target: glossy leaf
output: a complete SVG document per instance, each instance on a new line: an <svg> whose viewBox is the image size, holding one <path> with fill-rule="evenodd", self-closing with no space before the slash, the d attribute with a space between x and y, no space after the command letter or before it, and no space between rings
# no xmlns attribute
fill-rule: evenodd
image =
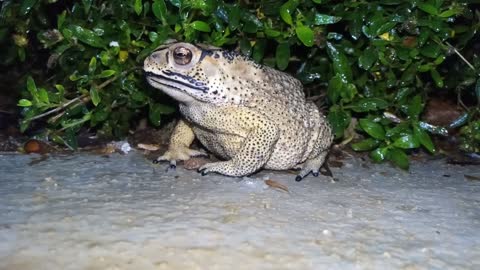
<svg viewBox="0 0 480 270"><path fill-rule="evenodd" d="M142 0L135 0L134 5L134 10L137 15L140 15L141 14L143 9L143 5Z"/></svg>
<svg viewBox="0 0 480 270"><path fill-rule="evenodd" d="M400 149L396 148L390 148L387 154L387 159L391 161L396 165L401 168L405 170L408 170L409 166L409 161L408 157L404 151Z"/></svg>
<svg viewBox="0 0 480 270"><path fill-rule="evenodd" d="M88 68L88 72L91 76L95 71L97 66L97 62L96 57L92 57L89 64Z"/></svg>
<svg viewBox="0 0 480 270"><path fill-rule="evenodd" d="M356 112L362 112L373 111L388 108L389 104L386 100L378 98L361 98L356 102L352 104L352 109Z"/></svg>
<svg viewBox="0 0 480 270"><path fill-rule="evenodd" d="M343 137L343 134L346 127L350 124L351 118L350 114L347 112L336 106L332 106L329 113L327 117L332 127L333 131L333 132L336 138L340 138Z"/></svg>
<svg viewBox="0 0 480 270"><path fill-rule="evenodd" d="M32 106L32 102L30 100L26 99L20 99L18 102L17 106L24 107L28 107Z"/></svg>
<svg viewBox="0 0 480 270"><path fill-rule="evenodd" d="M423 107L422 98L420 95L417 95L413 97L408 106L407 115L412 118L417 118L422 111L423 111Z"/></svg>
<svg viewBox="0 0 480 270"><path fill-rule="evenodd" d="M198 31L205 32L210 32L211 30L210 26L205 22L203 21L198 21L198 20L191 23L192 28Z"/></svg>
<svg viewBox="0 0 480 270"><path fill-rule="evenodd" d="M408 134L401 137L394 141L393 145L399 148L405 149L418 148L420 145L419 141L416 137L411 134Z"/></svg>
<svg viewBox="0 0 480 270"><path fill-rule="evenodd" d="M433 5L426 3L419 3L418 6L418 8L427 13L433 15L437 15L438 13L438 9Z"/></svg>
<svg viewBox="0 0 480 270"><path fill-rule="evenodd" d="M152 4L152 9L154 16L164 24L166 24L166 17L167 11L166 6L164 0L154 0Z"/></svg>
<svg viewBox="0 0 480 270"><path fill-rule="evenodd" d="M342 78L337 74L330 79L328 84L327 93L329 99L331 103L335 104L338 100L340 97L340 93L342 90L344 83L342 80Z"/></svg>
<svg viewBox="0 0 480 270"><path fill-rule="evenodd" d="M259 40L258 39L253 48L253 56L252 54L253 59L257 62L261 62L262 58L263 59L266 47L266 41L263 39Z"/></svg>
<svg viewBox="0 0 480 270"><path fill-rule="evenodd" d="M316 25L320 25L333 24L338 22L343 18L339 17L328 15L317 13L316 12L314 19L314 24Z"/></svg>
<svg viewBox="0 0 480 270"><path fill-rule="evenodd" d="M314 33L310 27L301 25L302 26L297 26L295 30L296 32L297 37L300 39L305 46L309 47L313 46L314 42Z"/></svg>
<svg viewBox="0 0 480 270"><path fill-rule="evenodd" d="M68 25L67 30L71 31L72 36L76 38L80 41L84 43L93 47L102 48L106 45L103 39L94 32L91 30L84 28L79 25Z"/></svg>
<svg viewBox="0 0 480 270"><path fill-rule="evenodd" d="M293 0L289 0L281 6L279 10L280 14L280 16L283 20L286 23L290 25L294 25L293 24L292 14L296 6L296 1Z"/></svg>
<svg viewBox="0 0 480 270"><path fill-rule="evenodd" d="M30 93L33 96L37 96L37 88L35 83L32 77L30 75L27 79L27 89Z"/></svg>
<svg viewBox="0 0 480 270"><path fill-rule="evenodd" d="M366 139L356 143L354 143L351 145L353 150L356 151L368 151L373 149L379 145L380 141L376 140L372 138L368 138Z"/></svg>
<svg viewBox="0 0 480 270"><path fill-rule="evenodd" d="M95 105L93 106L97 106L100 102L101 100L97 89L93 87L90 90L90 95L92 102Z"/></svg>
<svg viewBox="0 0 480 270"><path fill-rule="evenodd" d="M449 133L447 129L443 127L436 126L425 122L420 121L419 124L422 129L426 130L431 133L443 136L448 136Z"/></svg>
<svg viewBox="0 0 480 270"><path fill-rule="evenodd" d="M372 137L379 140L384 140L385 138L385 131L382 125L373 121L369 119L360 119L359 122L360 127L368 134Z"/></svg>
<svg viewBox="0 0 480 270"><path fill-rule="evenodd" d="M388 152L389 149L386 147L380 147L370 152L370 157L371 157L373 161L377 162L381 162L385 160L387 156Z"/></svg>
<svg viewBox="0 0 480 270"><path fill-rule="evenodd" d="M374 48L370 47L369 47L364 50L362 55L359 57L358 61L359 67L360 67L368 71L377 60L378 58L378 54L377 52Z"/></svg>
<svg viewBox="0 0 480 270"><path fill-rule="evenodd" d="M20 15L24 16L28 14L32 9L36 3L38 1L36 0L23 0L21 5L20 8Z"/></svg>
<svg viewBox="0 0 480 270"><path fill-rule="evenodd" d="M431 76L437 87L442 88L444 87L444 81L440 74L439 73L435 68L432 68L430 71Z"/></svg>
<svg viewBox="0 0 480 270"><path fill-rule="evenodd" d="M328 42L327 43L327 51L329 56L333 63L334 71L336 74L340 75L340 78L345 82L350 82L352 79L352 72L350 64L347 58L344 53L337 49L332 43Z"/></svg>
<svg viewBox="0 0 480 270"><path fill-rule="evenodd" d="M39 88L38 91L38 97L39 101L46 105L48 105L50 102L49 96L47 90L43 88Z"/></svg>
<svg viewBox="0 0 480 270"><path fill-rule="evenodd" d="M419 123L415 123L413 126L414 135L415 139L419 141L421 145L422 145L431 153L435 153L435 147L430 137L426 131L421 128L418 124Z"/></svg>
<svg viewBox="0 0 480 270"><path fill-rule="evenodd" d="M112 76L116 74L116 71L114 70L103 70L98 76L98 78L107 78Z"/></svg>

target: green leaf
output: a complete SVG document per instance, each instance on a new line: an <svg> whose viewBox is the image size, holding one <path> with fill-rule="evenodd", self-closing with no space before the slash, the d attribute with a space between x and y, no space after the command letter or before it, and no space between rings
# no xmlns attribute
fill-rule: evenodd
<svg viewBox="0 0 480 270"><path fill-rule="evenodd" d="M30 100L26 99L20 99L18 102L17 106L24 107L28 107L32 106L32 102Z"/></svg>
<svg viewBox="0 0 480 270"><path fill-rule="evenodd" d="M66 17L66 11L64 11L58 15L57 20L57 27L58 29L62 29L62 27L65 21Z"/></svg>
<svg viewBox="0 0 480 270"><path fill-rule="evenodd" d="M340 138L343 137L344 131L348 126L349 125L351 120L351 116L349 112L345 111L338 106L339 105L335 105L330 108L330 109L329 113L327 117L332 127L333 131L334 134L336 138Z"/></svg>
<svg viewBox="0 0 480 270"><path fill-rule="evenodd" d="M399 148L405 149L418 148L420 145L418 139L411 134L408 134L401 137L394 141L393 145Z"/></svg>
<svg viewBox="0 0 480 270"><path fill-rule="evenodd" d="M38 91L38 97L40 101L41 102L47 105L50 104L48 93L45 88L39 88Z"/></svg>
<svg viewBox="0 0 480 270"><path fill-rule="evenodd" d="M381 162L385 160L389 149L386 147L380 147L370 152L370 157L371 157L373 161L377 162Z"/></svg>
<svg viewBox="0 0 480 270"><path fill-rule="evenodd" d="M27 89L30 93L33 96L37 96L37 88L33 79L31 76L28 76L27 81Z"/></svg>
<svg viewBox="0 0 480 270"><path fill-rule="evenodd" d="M418 118L418 117L423 110L423 108L422 97L419 95L415 95L417 96L414 96L408 105L407 113L410 118L414 118L414 119Z"/></svg>
<svg viewBox="0 0 480 270"><path fill-rule="evenodd" d="M407 122L404 122L397 124L395 127L391 128L386 131L386 137L389 138L395 138L409 134L413 133L412 132L409 126L409 123Z"/></svg>
<svg viewBox="0 0 480 270"><path fill-rule="evenodd" d="M294 3L296 1L289 0L281 6L279 10L280 16L283 20L287 24L292 26L293 24L292 16L291 14L294 10L296 6Z"/></svg>
<svg viewBox="0 0 480 270"><path fill-rule="evenodd" d="M99 48L103 48L106 44L104 40L94 32L92 30L86 29L78 25L68 25L65 30L71 31L72 36L76 38L80 41L89 45L93 47Z"/></svg>
<svg viewBox="0 0 480 270"><path fill-rule="evenodd" d="M155 17L161 21L163 25L167 24L166 19L167 9L164 0L154 0L154 1L152 4L152 10L154 14Z"/></svg>
<svg viewBox="0 0 480 270"><path fill-rule="evenodd" d="M419 3L418 6L419 9L429 14L433 15L437 15L438 13L438 9L434 6L430 4L424 3Z"/></svg>
<svg viewBox="0 0 480 270"><path fill-rule="evenodd" d="M356 112L363 112L379 110L387 108L389 105L389 103L383 99L377 98L362 98L352 104L352 110Z"/></svg>
<svg viewBox="0 0 480 270"><path fill-rule="evenodd" d="M331 103L336 104L340 96L344 83L338 73L337 75L333 76L329 81L327 91L327 95Z"/></svg>
<svg viewBox="0 0 480 270"><path fill-rule="evenodd" d="M456 9L448 9L444 11L439 14L440 17L445 18L451 17L462 13L462 10Z"/></svg>
<svg viewBox="0 0 480 270"><path fill-rule="evenodd" d="M228 25L231 30L236 30L240 25L240 8L237 6L233 6L229 8L227 13L228 15Z"/></svg>
<svg viewBox="0 0 480 270"><path fill-rule="evenodd" d="M354 151L368 151L373 149L379 145L380 141L376 140L372 138L368 138L366 139L356 143L353 143L351 146Z"/></svg>
<svg viewBox="0 0 480 270"><path fill-rule="evenodd" d="M400 149L396 148L390 148L387 154L387 159L393 162L394 164L403 169L408 170L409 166L409 162L408 157L404 151Z"/></svg>
<svg viewBox="0 0 480 270"><path fill-rule="evenodd" d="M264 56L266 45L266 40L264 39L260 39L256 41L256 42L253 49L253 56L252 54L253 59L257 62L261 62Z"/></svg>
<svg viewBox="0 0 480 270"><path fill-rule="evenodd" d="M116 71L114 70L104 70L96 77L101 78L105 78L110 77L115 74L116 74Z"/></svg>
<svg viewBox="0 0 480 270"><path fill-rule="evenodd" d="M448 136L449 134L448 130L446 128L432 125L428 123L420 121L419 124L421 128L433 134L435 134L443 136Z"/></svg>
<svg viewBox="0 0 480 270"><path fill-rule="evenodd" d="M316 12L314 19L314 24L316 25L320 25L333 24L338 22L343 18L339 17L333 16L317 13Z"/></svg>
<svg viewBox="0 0 480 270"><path fill-rule="evenodd" d="M192 27L194 29L198 31L205 32L210 32L211 30L210 26L206 23L207 22L196 20L198 21L195 21L190 24Z"/></svg>
<svg viewBox="0 0 480 270"><path fill-rule="evenodd" d="M359 58L358 63L359 67L368 71L377 60L378 58L378 53L376 49L372 47L367 47Z"/></svg>
<svg viewBox="0 0 480 270"><path fill-rule="evenodd" d="M435 68L431 68L430 71L431 76L435 83L437 87L442 88L444 87L444 81L440 74L438 72Z"/></svg>
<svg viewBox="0 0 480 270"><path fill-rule="evenodd" d="M38 104L39 100L37 88L33 79L31 76L28 76L27 81L27 89L32 97L33 101Z"/></svg>
<svg viewBox="0 0 480 270"><path fill-rule="evenodd" d="M373 121L369 119L360 119L359 122L360 127L368 134L372 137L379 140L384 140L385 138L385 131L382 125Z"/></svg>
<svg viewBox="0 0 480 270"><path fill-rule="evenodd" d="M290 45L287 43L279 43L276 49L276 54L275 56L276 62L278 69L282 70L286 69L289 63L290 59Z"/></svg>
<svg viewBox="0 0 480 270"><path fill-rule="evenodd" d="M137 15L140 15L142 13L143 5L142 0L135 0L134 5L134 10Z"/></svg>
<svg viewBox="0 0 480 270"><path fill-rule="evenodd" d="M90 87L90 95L92 102L95 105L93 106L97 106L100 103L101 99L98 92L96 88L92 87L91 89Z"/></svg>
<svg viewBox="0 0 480 270"><path fill-rule="evenodd" d="M58 91L58 95L62 98L63 98L65 91L65 90L64 86L60 84L56 84L55 87L57 90Z"/></svg>
<svg viewBox="0 0 480 270"><path fill-rule="evenodd" d="M265 34L269 37L273 38L277 37L281 35L281 33L282 32L271 29L267 28L266 30L265 28Z"/></svg>
<svg viewBox="0 0 480 270"><path fill-rule="evenodd" d="M245 38L242 38L239 43L240 49L240 50L243 55L250 56L252 52L252 48L251 44L249 40Z"/></svg>
<svg viewBox="0 0 480 270"><path fill-rule="evenodd" d="M341 99L343 102L348 103L352 101L354 97L358 94L358 91L354 83L343 83L343 85L340 93Z"/></svg>
<svg viewBox="0 0 480 270"><path fill-rule="evenodd" d="M20 15L23 16L27 15L31 10L35 4L36 4L37 0L23 0L23 1L20 7Z"/></svg>
<svg viewBox="0 0 480 270"><path fill-rule="evenodd" d="M88 73L91 75L93 75L95 72L97 65L97 61L95 56L93 57L92 57L89 63L88 69Z"/></svg>
<svg viewBox="0 0 480 270"><path fill-rule="evenodd" d="M413 125L414 137L431 153L435 153L435 147L430 137L427 132L420 127L418 123L416 123Z"/></svg>
<svg viewBox="0 0 480 270"><path fill-rule="evenodd" d="M309 47L313 46L314 42L314 33L310 27L301 25L302 26L297 26L295 30L296 32L297 37L300 39L305 46Z"/></svg>
<svg viewBox="0 0 480 270"><path fill-rule="evenodd" d="M333 63L334 71L337 75L340 75L342 80L345 82L351 82L352 80L352 72L350 64L347 58L344 53L338 50L332 43L328 42L327 43L327 51L329 56Z"/></svg>

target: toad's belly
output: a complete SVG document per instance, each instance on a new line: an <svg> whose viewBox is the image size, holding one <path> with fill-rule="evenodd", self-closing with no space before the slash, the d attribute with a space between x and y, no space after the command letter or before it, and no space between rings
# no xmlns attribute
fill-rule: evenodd
<svg viewBox="0 0 480 270"><path fill-rule="evenodd" d="M193 130L197 138L202 144L206 148L215 155L225 160L232 159L240 150L244 142L245 137L237 135L216 133L199 127L193 127ZM304 153L306 146L306 142L301 141L297 141L293 143L288 141L289 137L280 136L280 138L273 147L272 153L268 161L262 167L267 169L280 170L290 169L299 163L303 162Z"/></svg>

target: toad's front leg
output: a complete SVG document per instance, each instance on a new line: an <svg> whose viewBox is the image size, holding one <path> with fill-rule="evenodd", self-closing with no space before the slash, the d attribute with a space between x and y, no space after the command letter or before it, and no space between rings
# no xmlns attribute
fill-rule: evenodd
<svg viewBox="0 0 480 270"><path fill-rule="evenodd" d="M177 124L174 130L170 139L168 150L161 156L154 160L154 163L157 163L161 161L169 161L172 169L176 168L176 162L181 160L184 161L189 159L192 157L206 155L205 153L195 150L189 148L195 137L195 136L192 130L189 126L184 120L180 120Z"/></svg>

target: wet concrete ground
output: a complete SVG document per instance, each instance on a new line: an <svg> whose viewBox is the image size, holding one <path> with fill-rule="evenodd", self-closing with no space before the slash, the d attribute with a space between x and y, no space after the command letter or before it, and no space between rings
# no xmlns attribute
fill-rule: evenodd
<svg viewBox="0 0 480 270"><path fill-rule="evenodd" d="M231 178L218 175L201 176L195 172L180 168L175 172L165 172L166 165L153 165L139 153L133 152L126 155L114 154L109 157L87 154L55 156L37 163L38 156L0 154L0 269L321 269L480 269L480 180L480 168L472 166L451 166L441 160L413 163L410 173L385 165L376 165L355 159L346 159L344 168L332 168L337 182L322 176L318 178L309 177L301 182L294 182L294 175L284 172L263 171L249 178ZM286 186L289 192L267 186L264 180L272 180Z"/></svg>

